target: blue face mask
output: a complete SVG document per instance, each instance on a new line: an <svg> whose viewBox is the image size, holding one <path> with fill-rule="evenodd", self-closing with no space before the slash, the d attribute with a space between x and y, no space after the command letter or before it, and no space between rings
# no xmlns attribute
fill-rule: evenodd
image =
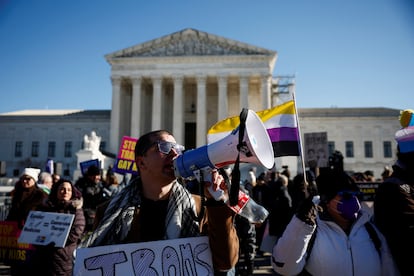
<svg viewBox="0 0 414 276"><path fill-rule="evenodd" d="M354 220L356 219L361 208L360 202L359 201L356 195L348 193L338 193L341 195L341 199L338 201L337 208L338 213L344 218L348 220Z"/></svg>

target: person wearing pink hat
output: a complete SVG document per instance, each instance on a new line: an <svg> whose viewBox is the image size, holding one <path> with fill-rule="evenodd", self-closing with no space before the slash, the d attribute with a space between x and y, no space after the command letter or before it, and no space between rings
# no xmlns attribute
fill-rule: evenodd
<svg viewBox="0 0 414 276"><path fill-rule="evenodd" d="M412 261L414 260L414 162L414 121L413 110L405 110L401 112L400 121L402 128L396 132L395 137L397 144L397 159L392 168L393 172L391 176L387 178L380 185L376 192L374 203L374 214L375 222L386 238L393 256L400 272L403 275L413 275Z"/></svg>

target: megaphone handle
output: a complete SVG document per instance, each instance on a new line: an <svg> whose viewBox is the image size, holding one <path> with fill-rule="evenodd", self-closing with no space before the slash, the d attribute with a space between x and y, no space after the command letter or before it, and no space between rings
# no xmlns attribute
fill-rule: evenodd
<svg viewBox="0 0 414 276"><path fill-rule="evenodd" d="M244 132L245 134L246 126L246 121L248 114L248 109L244 108L243 108L240 114L239 119L240 117L238 144L238 155L232 173L232 178L229 196L230 200L230 206L235 206L237 205L239 201L240 181L240 171L239 167L240 159L240 151L243 144Z"/></svg>

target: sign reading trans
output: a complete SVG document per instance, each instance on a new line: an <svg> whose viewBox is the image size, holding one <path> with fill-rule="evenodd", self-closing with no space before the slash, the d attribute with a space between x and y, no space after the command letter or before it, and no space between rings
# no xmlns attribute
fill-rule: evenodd
<svg viewBox="0 0 414 276"><path fill-rule="evenodd" d="M196 237L148 242L100 246L88 248L77 248L76 255L73 276L121 275L213 275L214 273L211 254L208 237L203 235L202 237Z"/></svg>

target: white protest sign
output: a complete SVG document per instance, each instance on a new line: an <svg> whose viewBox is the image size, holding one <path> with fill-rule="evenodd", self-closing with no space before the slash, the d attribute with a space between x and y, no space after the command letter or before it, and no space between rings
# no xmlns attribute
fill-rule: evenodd
<svg viewBox="0 0 414 276"><path fill-rule="evenodd" d="M214 273L208 239L208 237L200 237L158 241L128 244L123 244L77 249L73 274L74 276L87 275L93 276L104 275L213 275Z"/></svg>
<svg viewBox="0 0 414 276"><path fill-rule="evenodd" d="M24 243L42 245L47 245L54 241L56 247L64 247L67 238L72 224L75 216L71 214L56 213L50 212L30 211L24 226L18 240L19 243Z"/></svg>

